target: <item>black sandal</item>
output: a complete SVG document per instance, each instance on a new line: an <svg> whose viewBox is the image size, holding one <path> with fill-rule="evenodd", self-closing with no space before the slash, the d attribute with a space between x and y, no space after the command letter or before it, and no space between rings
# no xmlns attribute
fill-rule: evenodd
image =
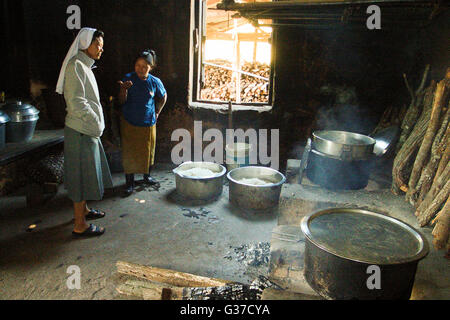
<svg viewBox="0 0 450 320"><path fill-rule="evenodd" d="M94 220L104 218L106 214L103 212L99 210L97 210L91 209L89 213L85 216L86 220Z"/></svg>
<svg viewBox="0 0 450 320"><path fill-rule="evenodd" d="M72 234L75 237L91 237L100 236L105 232L105 228L101 228L95 225L91 224L90 225L84 232L80 233L73 231Z"/></svg>
<svg viewBox="0 0 450 320"><path fill-rule="evenodd" d="M159 183L159 182L149 175L148 174L144 174L143 178L143 182L146 184L150 186L158 185Z"/></svg>

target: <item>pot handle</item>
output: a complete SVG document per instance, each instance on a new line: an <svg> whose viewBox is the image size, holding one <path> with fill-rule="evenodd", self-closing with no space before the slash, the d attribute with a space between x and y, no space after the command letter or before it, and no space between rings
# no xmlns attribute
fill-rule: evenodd
<svg viewBox="0 0 450 320"><path fill-rule="evenodd" d="M374 147L374 153L377 157L381 157L387 153L396 143L400 133L400 130L398 126L392 126L381 130L375 134L370 136L377 141Z"/></svg>
<svg viewBox="0 0 450 320"><path fill-rule="evenodd" d="M311 147L312 143L311 138L308 138L306 146L303 152L299 172L298 184L301 184L306 166L307 166L307 163L310 151L311 151Z"/></svg>

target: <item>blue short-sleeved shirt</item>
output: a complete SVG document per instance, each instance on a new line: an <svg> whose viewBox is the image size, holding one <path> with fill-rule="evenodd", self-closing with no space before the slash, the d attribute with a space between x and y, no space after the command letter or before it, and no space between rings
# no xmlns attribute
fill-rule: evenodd
<svg viewBox="0 0 450 320"><path fill-rule="evenodd" d="M123 82L132 81L133 85L132 87L128 89L127 101L123 106L123 115L126 121L135 126L146 127L152 126L156 123L155 102L155 97L163 98L166 93L164 86L160 79L149 74L147 80L141 80L134 71L126 75L122 80Z"/></svg>

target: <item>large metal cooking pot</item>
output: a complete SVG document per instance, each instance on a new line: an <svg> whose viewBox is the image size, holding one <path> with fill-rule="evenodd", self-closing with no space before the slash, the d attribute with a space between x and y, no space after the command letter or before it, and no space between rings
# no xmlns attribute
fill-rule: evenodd
<svg viewBox="0 0 450 320"><path fill-rule="evenodd" d="M342 160L337 157L330 156L313 149L309 152L306 175L310 181L325 188L333 190L357 190L365 188L368 184L370 176L370 173L375 163L376 156L373 153L370 158L362 160Z"/></svg>
<svg viewBox="0 0 450 320"><path fill-rule="evenodd" d="M5 147L6 139L5 135L6 133L6 125L10 120L9 116L5 113L1 111L0 112L0 149L2 149Z"/></svg>
<svg viewBox="0 0 450 320"><path fill-rule="evenodd" d="M176 189L178 193L187 198L198 200L210 200L221 195L223 190L223 178L226 172L225 167L219 164L210 162L186 162L179 165L173 172L176 178ZM198 168L211 170L214 173L210 176L205 177L193 176L187 173L194 168Z"/></svg>
<svg viewBox="0 0 450 320"><path fill-rule="evenodd" d="M33 106L28 104L24 104L20 101L4 105L1 109L10 117L10 122L7 123L6 130L6 142L15 142L13 143L27 142L31 140L34 134L36 124L39 118L39 110Z"/></svg>
<svg viewBox="0 0 450 320"><path fill-rule="evenodd" d="M376 143L376 140L370 137L361 134L343 131L323 130L313 132L313 145L314 149L325 154L339 158L343 160L363 160L372 156L374 151L374 147Z"/></svg>
<svg viewBox="0 0 450 320"><path fill-rule="evenodd" d="M418 262L428 254L429 248L425 238L417 231L406 223L386 215L361 209L331 208L312 213L304 218L301 223L301 229L305 236L305 251L304 270L305 278L312 288L322 296L328 299L409 299L411 294Z"/></svg>
<svg viewBox="0 0 450 320"><path fill-rule="evenodd" d="M227 175L229 182L229 198L232 203L238 207L247 209L260 210L269 209L278 205L282 186L286 180L285 176L281 173L271 168L259 166L250 166L246 167L242 167L231 170ZM252 182L252 179L257 179L266 183L263 185L257 185Z"/></svg>

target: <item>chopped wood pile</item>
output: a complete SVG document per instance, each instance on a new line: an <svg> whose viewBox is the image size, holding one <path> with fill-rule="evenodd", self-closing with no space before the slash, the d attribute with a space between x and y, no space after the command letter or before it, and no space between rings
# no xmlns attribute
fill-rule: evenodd
<svg viewBox="0 0 450 320"><path fill-rule="evenodd" d="M204 86L201 91L201 99L205 100L220 101L236 101L236 82L233 76L233 71L227 69L233 69L232 63L224 60L215 60L207 62L226 67L226 69L209 65L205 65L205 73ZM269 81L244 74L241 74L241 94L240 98L242 103L267 103L269 98ZM240 67L242 71L266 78L270 78L270 66L266 64L257 62L253 63L246 62Z"/></svg>
<svg viewBox="0 0 450 320"><path fill-rule="evenodd" d="M393 166L393 173L392 192L396 194L406 193L405 199L416 208L415 214L421 227L431 224L434 228L432 233L434 237L433 244L436 249L450 249L449 231L450 227L450 206L449 202L450 186L450 166L449 162L450 152L450 128L449 124L450 108L449 98L450 94L450 68L447 69L445 78L438 82L434 81L425 86L430 67L427 66L423 75L421 83L417 90L413 91L404 75L405 82L411 97L411 103L404 116L401 125L401 133L397 147L397 152Z"/></svg>

